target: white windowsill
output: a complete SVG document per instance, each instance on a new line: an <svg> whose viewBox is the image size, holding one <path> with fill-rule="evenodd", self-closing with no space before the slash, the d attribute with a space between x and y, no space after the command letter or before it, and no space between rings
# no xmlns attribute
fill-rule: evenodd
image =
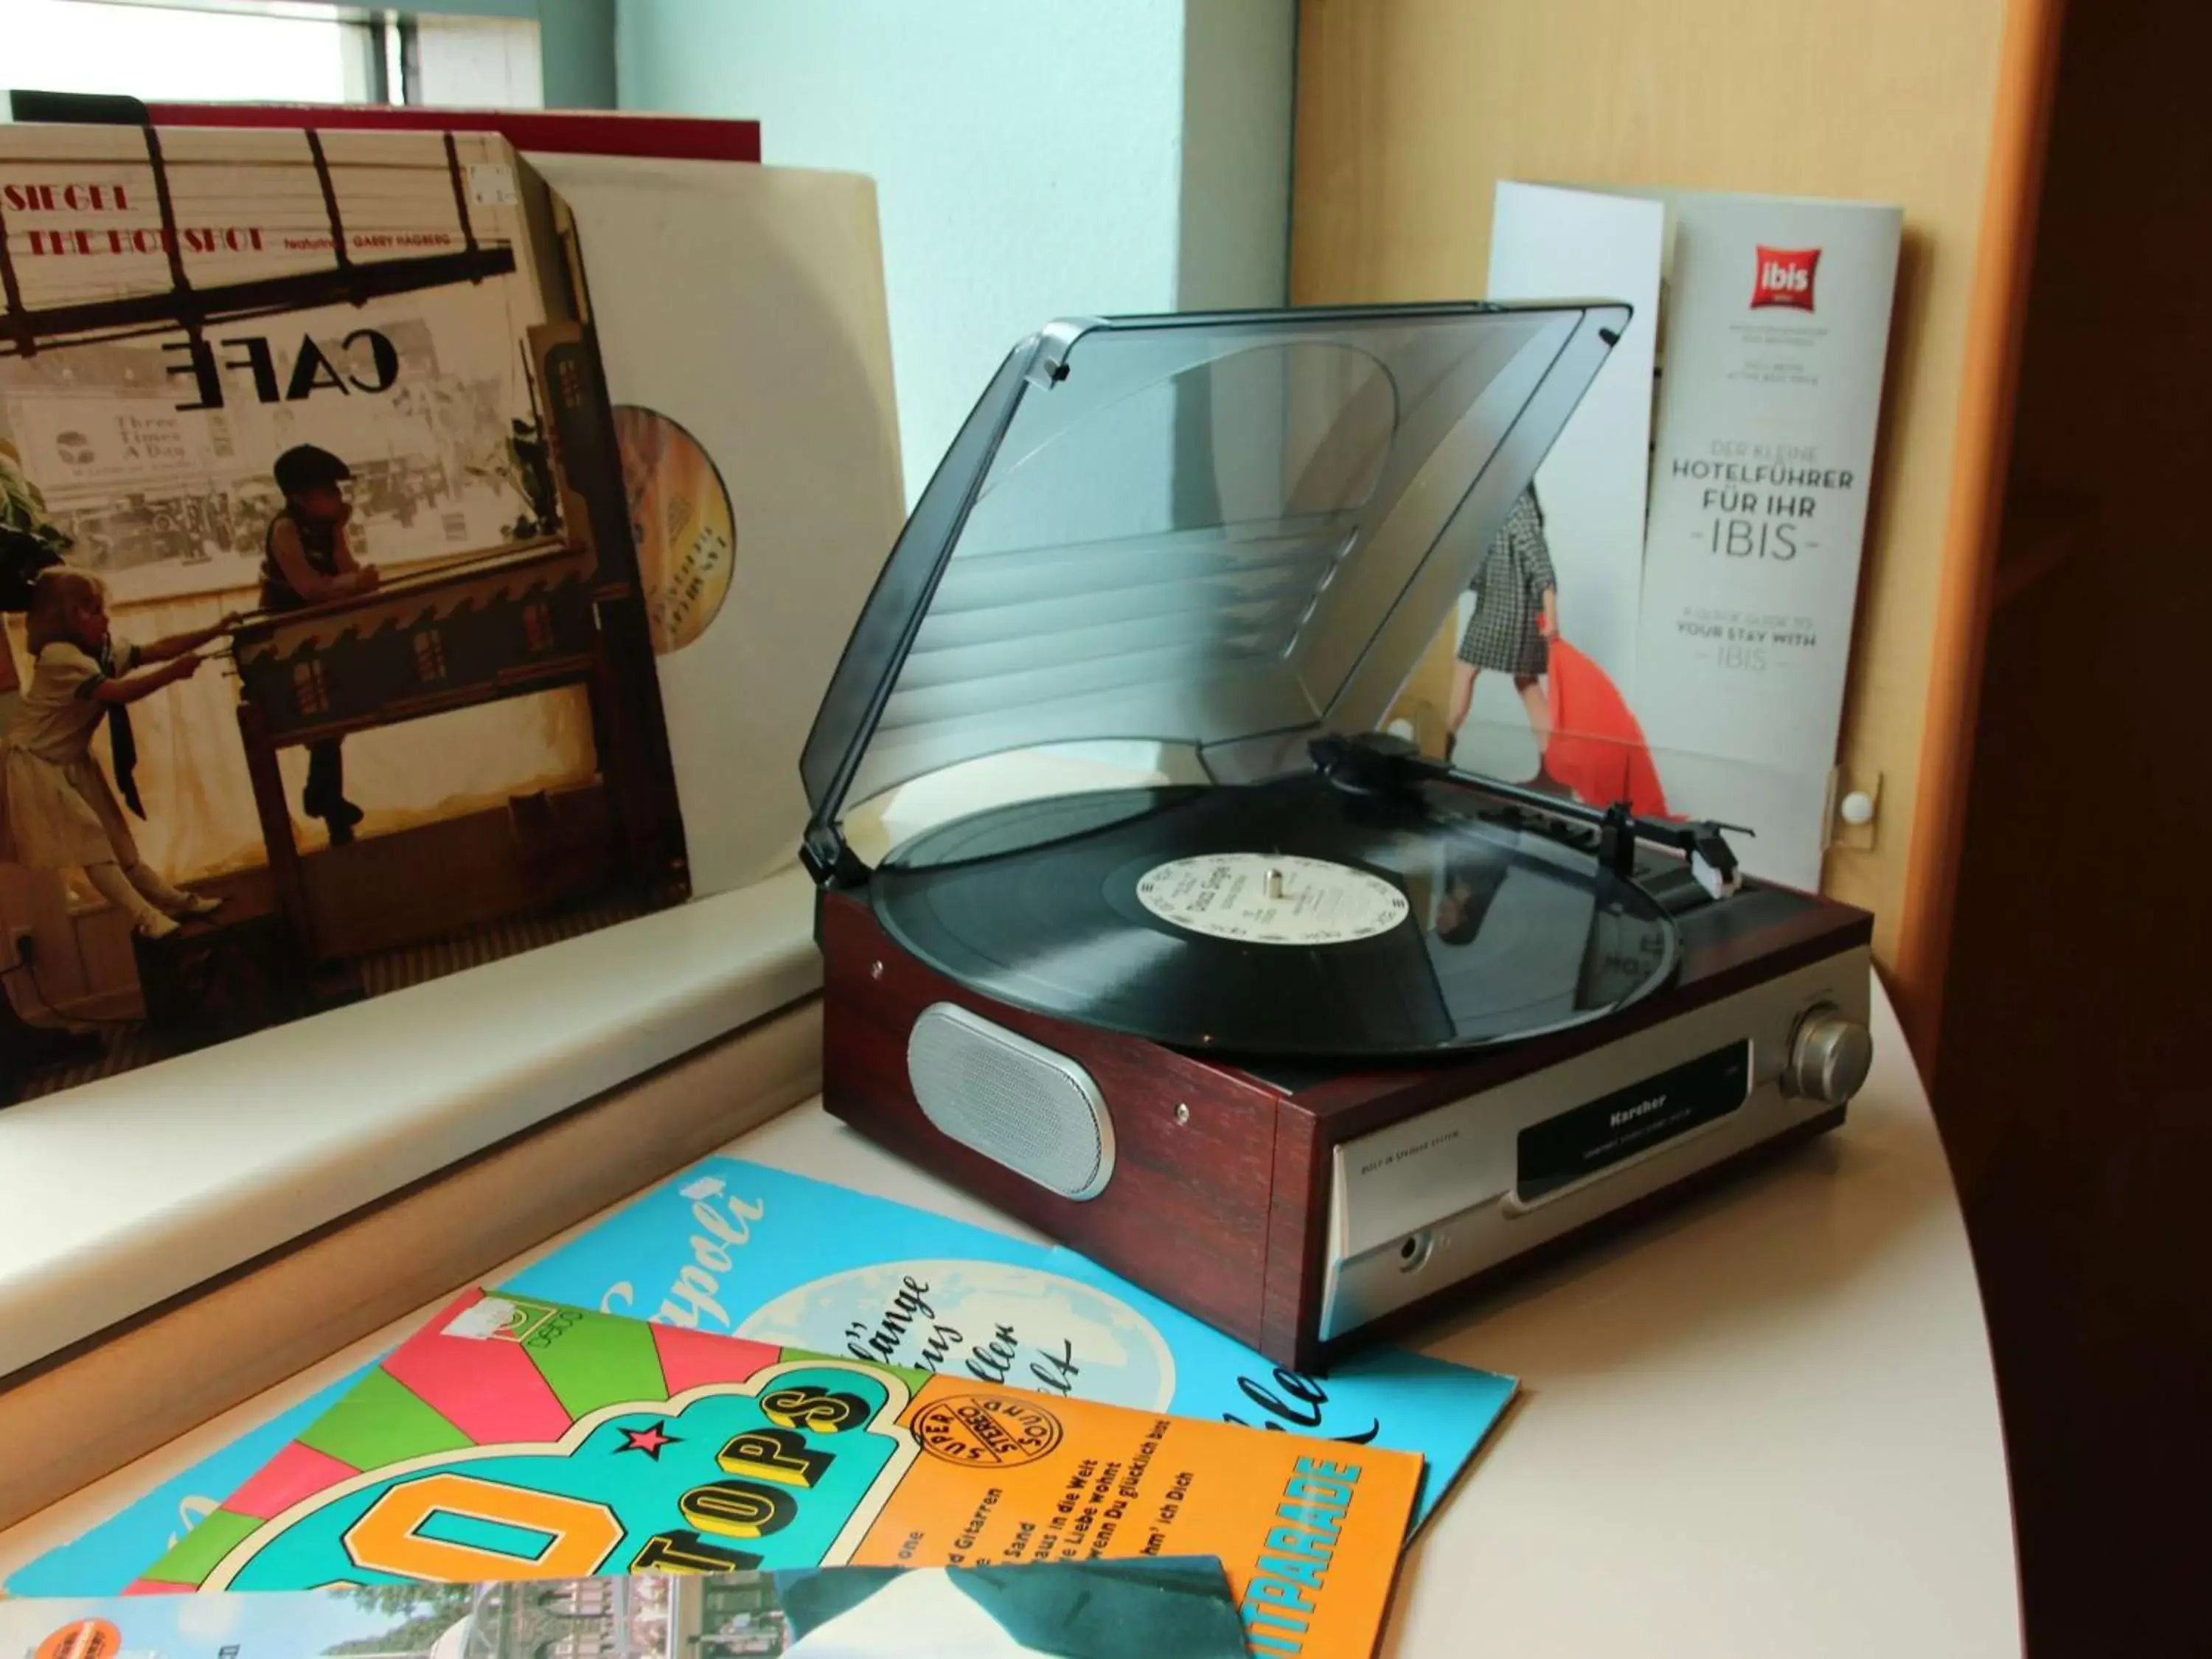
<svg viewBox="0 0 2212 1659"><path fill-rule="evenodd" d="M0 1112L0 1377L811 994L821 977L811 929L814 887L795 866L759 883Z"/></svg>

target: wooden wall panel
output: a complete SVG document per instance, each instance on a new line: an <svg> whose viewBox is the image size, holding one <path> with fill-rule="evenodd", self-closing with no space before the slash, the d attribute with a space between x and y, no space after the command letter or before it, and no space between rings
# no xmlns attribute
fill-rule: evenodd
<svg viewBox="0 0 2212 1659"><path fill-rule="evenodd" d="M1977 718L1954 741L1972 769L1945 1005L1935 1060L1935 1102L1954 1171L1970 1194L1982 1176L2061 1194L2066 1226L2101 1273L2121 1277L2120 1235L2142 1246L2140 1224L2087 1225L2084 1212L2142 1188L2168 1193L2174 1167L2212 1168L2212 1102L2203 1079L2203 945L2212 907L2193 871L2212 805L2205 669L2212 589L2201 479L2212 438L2212 225L2203 207L2212 178L2212 124L2203 119L2201 66L2212 43L2212 14L2197 0L2069 8L2024 330L2024 350L2006 500ZM2201 1264L2176 1231L2165 1257L2127 1261L2130 1297L2182 1292L2166 1262ZM2212 1243L2212 1221L2173 1210L2159 1224Z"/></svg>
<svg viewBox="0 0 2212 1659"><path fill-rule="evenodd" d="M2007 11L1956 430L1949 530L1933 614L1935 637L1918 768L1918 809L1911 828L1896 952L1887 963L1905 1034L1932 1090L1939 1066L1939 1034L1945 987L1954 982L1954 905L1966 852L1967 804L1976 775L1973 759L1993 606L2063 556L2090 507L2075 480L2029 490L2026 502L2008 502L2007 491L2050 136L2060 58L2064 0L2013 0ZM1946 1125L1947 1145L1958 1170L1961 1146ZM2012 540L2012 556L2004 556L2000 537Z"/></svg>
<svg viewBox="0 0 2212 1659"><path fill-rule="evenodd" d="M2004 0L1303 0L1297 116L1291 286L1297 303L1479 296L1486 281L1492 185L1499 179L1806 194L1895 201L1905 210L1905 237L1841 759L1855 775L1881 775L1881 813L1873 848L1832 854L1824 883L1830 892L1876 911L1875 955L1887 966L1898 952L1930 676L1940 573L1958 532L1948 514L2007 7Z"/></svg>

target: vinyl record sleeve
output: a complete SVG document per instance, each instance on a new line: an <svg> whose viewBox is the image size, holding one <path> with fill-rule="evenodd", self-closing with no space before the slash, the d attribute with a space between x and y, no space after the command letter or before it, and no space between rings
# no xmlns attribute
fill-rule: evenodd
<svg viewBox="0 0 2212 1659"><path fill-rule="evenodd" d="M659 658L662 696L696 896L740 886L787 862L807 808L796 773L807 720L900 523L903 501L874 185L861 175L716 162L544 154L539 169L572 215L611 398L617 410L648 411L690 439L702 461L672 489L653 489L647 465L633 468L632 499L677 514L711 485L725 490L732 547L716 550L713 528L687 541L699 563L671 567L686 591L659 596L682 605L692 581L722 591L711 618Z"/></svg>
<svg viewBox="0 0 2212 1659"><path fill-rule="evenodd" d="M599 1573L714 1572L842 1565L933 1567L1218 1554L1247 1626L1315 1659L1360 1659L1376 1643L1421 1471L1418 1455L1141 1411L624 1318L504 1291L469 1291L441 1310L145 1573L131 1594L581 1577Z"/></svg>
<svg viewBox="0 0 2212 1659"><path fill-rule="evenodd" d="M1052 1378L1079 1400L1277 1429L1319 1443L1370 1443L1421 1455L1425 1467L1414 1521L1426 1522L1498 1423L1516 1388L1514 1380L1400 1348L1380 1346L1346 1358L1322 1379L1290 1372L1078 1255L758 1164L716 1157L671 1177L509 1279L509 1288L525 1297L607 1309L664 1324L866 1358L897 1366L949 1369L974 1381L999 1369L988 1346L1001 1324L1012 1327L1018 1352L1006 1375L1036 1389ZM118 1594L155 1556L187 1536L232 1492L344 1397L368 1371L362 1368L248 1429L79 1537L14 1571L2 1588L12 1596ZM906 1319L901 1293L924 1297L934 1316L927 1326ZM960 1332L963 1341L948 1348L939 1326Z"/></svg>

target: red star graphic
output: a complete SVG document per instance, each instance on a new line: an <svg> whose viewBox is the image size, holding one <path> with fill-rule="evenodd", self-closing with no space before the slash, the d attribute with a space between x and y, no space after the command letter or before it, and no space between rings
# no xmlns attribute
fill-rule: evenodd
<svg viewBox="0 0 2212 1659"><path fill-rule="evenodd" d="M642 1429L624 1429L625 1443L617 1449L617 1455L630 1451L641 1451L657 1463L660 1450L665 1446L681 1443L680 1439L665 1433L665 1419Z"/></svg>

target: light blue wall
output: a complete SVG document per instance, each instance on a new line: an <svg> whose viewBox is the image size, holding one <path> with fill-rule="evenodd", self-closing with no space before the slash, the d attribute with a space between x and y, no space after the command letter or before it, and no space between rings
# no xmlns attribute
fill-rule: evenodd
<svg viewBox="0 0 2212 1659"><path fill-rule="evenodd" d="M617 94L615 43L615 0L538 0L545 106L550 108L615 108Z"/></svg>
<svg viewBox="0 0 2212 1659"><path fill-rule="evenodd" d="M1015 339L1054 316L1280 303L1284 295L1293 0L617 0L617 87L622 107L759 118L769 163L859 170L878 180L908 496L916 495L989 373Z"/></svg>

